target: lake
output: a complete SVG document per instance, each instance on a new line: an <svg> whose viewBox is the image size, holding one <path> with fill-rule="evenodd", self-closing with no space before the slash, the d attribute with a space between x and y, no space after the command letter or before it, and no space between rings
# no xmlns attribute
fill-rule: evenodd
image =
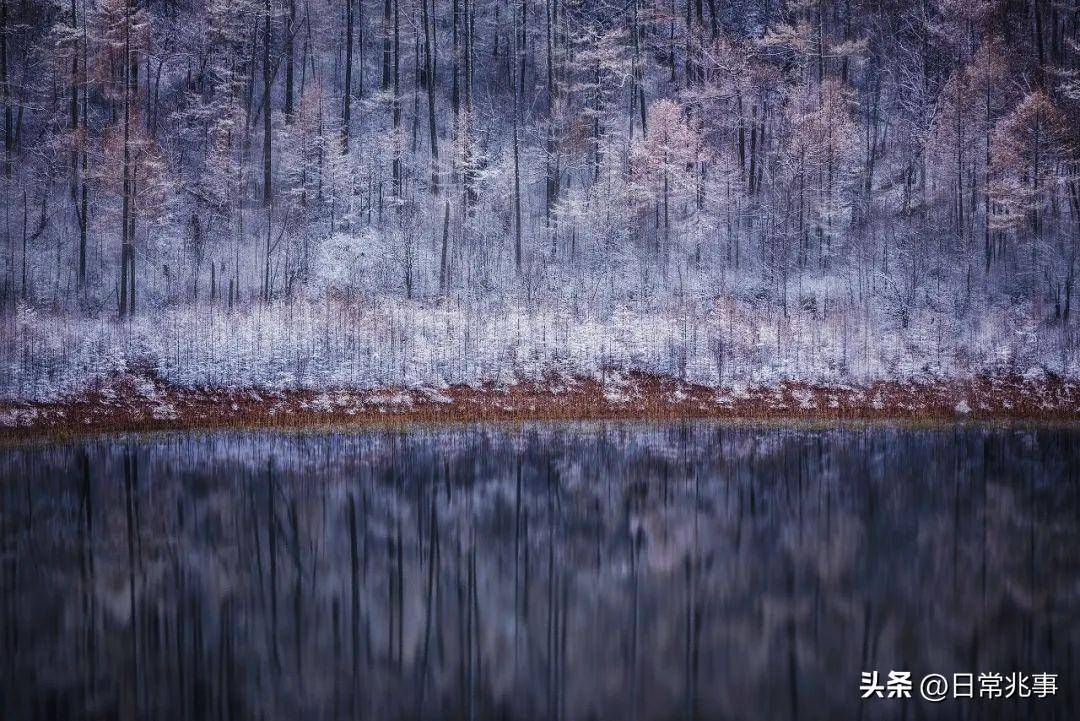
<svg viewBox="0 0 1080 721"><path fill-rule="evenodd" d="M693 423L461 426L349 432L219 432L100 438L63 444L0 447L0 718L9 719L726 719L1077 718L1080 683L1080 430L1065 428L768 427ZM964 673L1057 674L1055 695L928 702L918 698L921 677ZM859 698L862 671L911 671L915 699Z"/></svg>

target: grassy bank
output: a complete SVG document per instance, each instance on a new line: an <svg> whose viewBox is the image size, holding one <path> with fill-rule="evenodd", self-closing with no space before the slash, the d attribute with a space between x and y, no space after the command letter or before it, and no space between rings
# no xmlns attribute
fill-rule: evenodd
<svg viewBox="0 0 1080 721"><path fill-rule="evenodd" d="M194 388L179 387L147 375L120 375L82 393L47 403L0 401L0 437L14 439L48 435L203 428L349 426L393 423L549 420L657 419L829 420L881 420L926 421L989 420L1080 421L1080 384L1051 375L987 377L945 381L885 381L862 385L821 386L789 381L774 385L717 389L656 375L611 372L598 378L561 377L497 385L331 391Z"/></svg>

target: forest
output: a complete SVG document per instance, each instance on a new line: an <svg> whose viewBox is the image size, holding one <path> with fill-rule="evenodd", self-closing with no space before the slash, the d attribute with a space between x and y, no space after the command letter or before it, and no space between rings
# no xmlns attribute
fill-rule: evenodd
<svg viewBox="0 0 1080 721"><path fill-rule="evenodd" d="M0 397L38 400L77 390L113 374L143 369L179 385L306 388L501 382L614 368L655 373L717 386L791 379L833 383L1000 374L1080 376L1073 298L1080 231L1080 7L1077 0L275 0L0 0L0 102L3 106L0 255Z"/></svg>

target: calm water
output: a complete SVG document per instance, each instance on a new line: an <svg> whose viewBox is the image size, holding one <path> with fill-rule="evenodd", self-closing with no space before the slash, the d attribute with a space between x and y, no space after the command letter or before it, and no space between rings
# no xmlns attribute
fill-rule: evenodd
<svg viewBox="0 0 1080 721"><path fill-rule="evenodd" d="M478 427L352 434L217 433L105 439L65 447L0 448L0 718L6 719L706 719L1077 718L1080 698L1080 431L1056 429L765 429L698 425L547 426L507 429ZM860 670L935 672L1057 672L1059 693L1052 699L926 702L859 699Z"/></svg>

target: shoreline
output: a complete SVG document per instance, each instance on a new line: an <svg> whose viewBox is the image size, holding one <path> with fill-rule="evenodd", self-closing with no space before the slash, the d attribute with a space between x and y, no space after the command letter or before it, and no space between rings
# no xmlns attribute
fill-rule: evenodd
<svg viewBox="0 0 1080 721"><path fill-rule="evenodd" d="M487 384L477 387L302 390L183 388L148 375L121 375L78 395L51 402L0 401L0 440L14 441L113 433L258 428L291 429L339 427L344 428L442 423L557 421L655 421L694 420L831 423L852 421L941 422L985 421L1070 423L1080 421L1080 383L1055 376L983 376L951 381L878 381L861 385L821 385L792 381L770 386L717 388L639 372L609 372L602 379L558 376L543 380L523 380L507 385Z"/></svg>

